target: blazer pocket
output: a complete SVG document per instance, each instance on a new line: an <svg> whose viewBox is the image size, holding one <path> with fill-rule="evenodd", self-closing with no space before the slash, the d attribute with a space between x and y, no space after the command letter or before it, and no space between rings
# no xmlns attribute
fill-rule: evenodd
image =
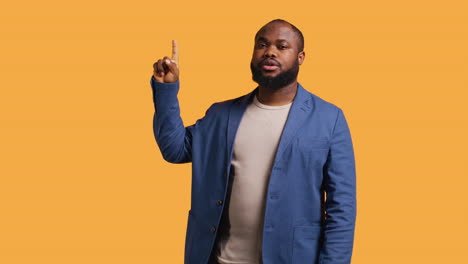
<svg viewBox="0 0 468 264"><path fill-rule="evenodd" d="M299 146L306 150L313 150L322 149L322 150L330 148L329 147L329 142L327 138L310 138L302 137L298 139Z"/></svg>
<svg viewBox="0 0 468 264"><path fill-rule="evenodd" d="M313 264L318 263L318 259L320 247L321 227L320 225L315 225L311 226L298 226L294 227L292 251L292 257L291 264L300 264L309 263Z"/></svg>
<svg viewBox="0 0 468 264"><path fill-rule="evenodd" d="M293 150L298 153L298 159L302 166L321 168L325 164L329 152L329 148L330 144L327 138L307 137L299 137L297 140Z"/></svg>

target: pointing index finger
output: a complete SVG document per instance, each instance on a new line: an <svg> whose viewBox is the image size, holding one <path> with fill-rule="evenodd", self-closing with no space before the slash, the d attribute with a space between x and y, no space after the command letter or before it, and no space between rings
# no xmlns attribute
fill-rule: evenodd
<svg viewBox="0 0 468 264"><path fill-rule="evenodd" d="M172 40L172 59L176 61L177 65L178 63L178 45L177 40Z"/></svg>

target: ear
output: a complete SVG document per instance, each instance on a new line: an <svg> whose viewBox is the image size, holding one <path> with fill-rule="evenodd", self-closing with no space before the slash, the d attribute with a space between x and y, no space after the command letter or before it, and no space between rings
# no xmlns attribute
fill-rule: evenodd
<svg viewBox="0 0 468 264"><path fill-rule="evenodd" d="M305 58L305 53L306 52L302 51L298 53L298 63L300 66L303 62Z"/></svg>

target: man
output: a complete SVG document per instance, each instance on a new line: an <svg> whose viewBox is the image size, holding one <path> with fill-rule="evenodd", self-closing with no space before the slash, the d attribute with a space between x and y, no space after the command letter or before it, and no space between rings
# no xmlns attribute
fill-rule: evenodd
<svg viewBox="0 0 468 264"><path fill-rule="evenodd" d="M154 73L151 80L155 108L154 123L154 135L165 160L172 163L192 162L191 209L188 213L185 247L185 264L223 263L238 264L286 264L301 263L338 264L351 263L356 215L356 181L353 148L348 125L341 109L305 90L297 81L298 70L305 58L303 34L294 26L283 20L277 19L266 24L256 34L251 66L253 80L259 84L251 93L237 98L213 104L202 118L192 125L185 128L181 119L177 95L179 88L178 53L177 44L174 40L172 58L165 57L154 64Z"/></svg>

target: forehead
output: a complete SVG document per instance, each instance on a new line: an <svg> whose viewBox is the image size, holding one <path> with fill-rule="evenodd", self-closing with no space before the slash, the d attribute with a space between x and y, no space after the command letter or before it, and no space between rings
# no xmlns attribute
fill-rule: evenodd
<svg viewBox="0 0 468 264"><path fill-rule="evenodd" d="M294 32L292 28L288 24L277 22L275 22L267 25L260 29L257 34L255 41L257 41L261 38L270 41L274 42L281 39L281 40L285 40L289 42L297 42L298 40L298 36L296 32Z"/></svg>

